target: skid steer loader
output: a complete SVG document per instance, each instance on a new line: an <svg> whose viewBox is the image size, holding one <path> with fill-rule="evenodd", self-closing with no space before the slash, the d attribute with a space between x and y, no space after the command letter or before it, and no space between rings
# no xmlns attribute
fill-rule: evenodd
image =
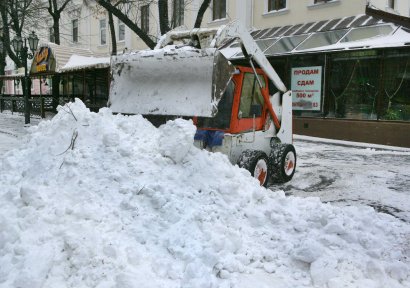
<svg viewBox="0 0 410 288"><path fill-rule="evenodd" d="M141 114L158 126L162 121L176 117L192 118L196 127L195 146L215 152L221 152L227 155L232 163L247 169L265 187L271 178L274 182L286 182L292 179L296 166L296 153L292 141L292 96L247 30L235 21L227 25L212 29L201 28L188 31L172 31L162 36L154 50L119 55L111 57L111 66L112 80L110 88L109 105L113 112L125 114ZM226 59L221 48L229 41L238 41L244 55L247 65L235 65Z"/></svg>

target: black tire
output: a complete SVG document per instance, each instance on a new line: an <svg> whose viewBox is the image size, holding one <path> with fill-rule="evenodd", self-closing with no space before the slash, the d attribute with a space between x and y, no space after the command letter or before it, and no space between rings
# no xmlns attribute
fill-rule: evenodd
<svg viewBox="0 0 410 288"><path fill-rule="evenodd" d="M265 152L256 150L245 150L241 155L237 163L239 167L247 169L251 174L255 178L259 180L261 186L267 187L268 181L270 177L269 159Z"/></svg>
<svg viewBox="0 0 410 288"><path fill-rule="evenodd" d="M289 181L292 179L296 169L296 152L294 146L290 144L273 144L272 151L269 157L270 169L272 174L272 178L273 182L278 183L284 183Z"/></svg>

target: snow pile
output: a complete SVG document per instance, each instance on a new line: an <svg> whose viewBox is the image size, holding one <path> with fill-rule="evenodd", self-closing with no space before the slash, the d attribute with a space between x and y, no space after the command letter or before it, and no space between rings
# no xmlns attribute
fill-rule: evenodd
<svg viewBox="0 0 410 288"><path fill-rule="evenodd" d="M0 168L1 189L0 194L0 287L32 288L49 287L95 287L99 288L166 287L410 287L410 226L388 215L375 213L372 209L360 210L354 207L340 208L323 204L317 199L303 199L284 196L284 192L273 192L260 187L247 171L231 165L225 155L208 153L194 147L192 138L195 130L191 122L182 120L171 121L157 129L140 116L112 115L109 109L103 109L98 113L90 113L79 100L69 106L60 107L59 112L52 120L42 122L34 128L27 142L21 149L10 152L2 160Z"/></svg>

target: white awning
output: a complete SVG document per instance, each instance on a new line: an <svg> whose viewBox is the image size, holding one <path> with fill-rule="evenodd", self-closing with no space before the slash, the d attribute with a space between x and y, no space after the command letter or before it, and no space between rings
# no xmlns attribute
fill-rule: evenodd
<svg viewBox="0 0 410 288"><path fill-rule="evenodd" d="M77 55L72 55L64 66L59 69L59 72L65 72L81 70L85 69L100 68L105 68L110 66L110 57L88 57Z"/></svg>

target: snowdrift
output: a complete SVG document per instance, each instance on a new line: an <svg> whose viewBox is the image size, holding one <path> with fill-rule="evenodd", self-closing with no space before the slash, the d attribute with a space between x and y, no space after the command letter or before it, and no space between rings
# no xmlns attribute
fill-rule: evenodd
<svg viewBox="0 0 410 288"><path fill-rule="evenodd" d="M317 199L285 197L283 192L274 192L260 187L247 171L231 165L224 155L199 150L193 146L194 127L191 122L182 120L171 121L157 129L140 116L113 115L109 109L101 109L99 113L91 113L80 100L60 108L59 112L52 120L44 121L32 129L31 133L19 150L13 150L3 157L0 166L0 287L32 288L49 287L95 287L99 288L168 287L410 287L410 226L386 214L375 213L373 209L343 208L323 204Z"/></svg>

